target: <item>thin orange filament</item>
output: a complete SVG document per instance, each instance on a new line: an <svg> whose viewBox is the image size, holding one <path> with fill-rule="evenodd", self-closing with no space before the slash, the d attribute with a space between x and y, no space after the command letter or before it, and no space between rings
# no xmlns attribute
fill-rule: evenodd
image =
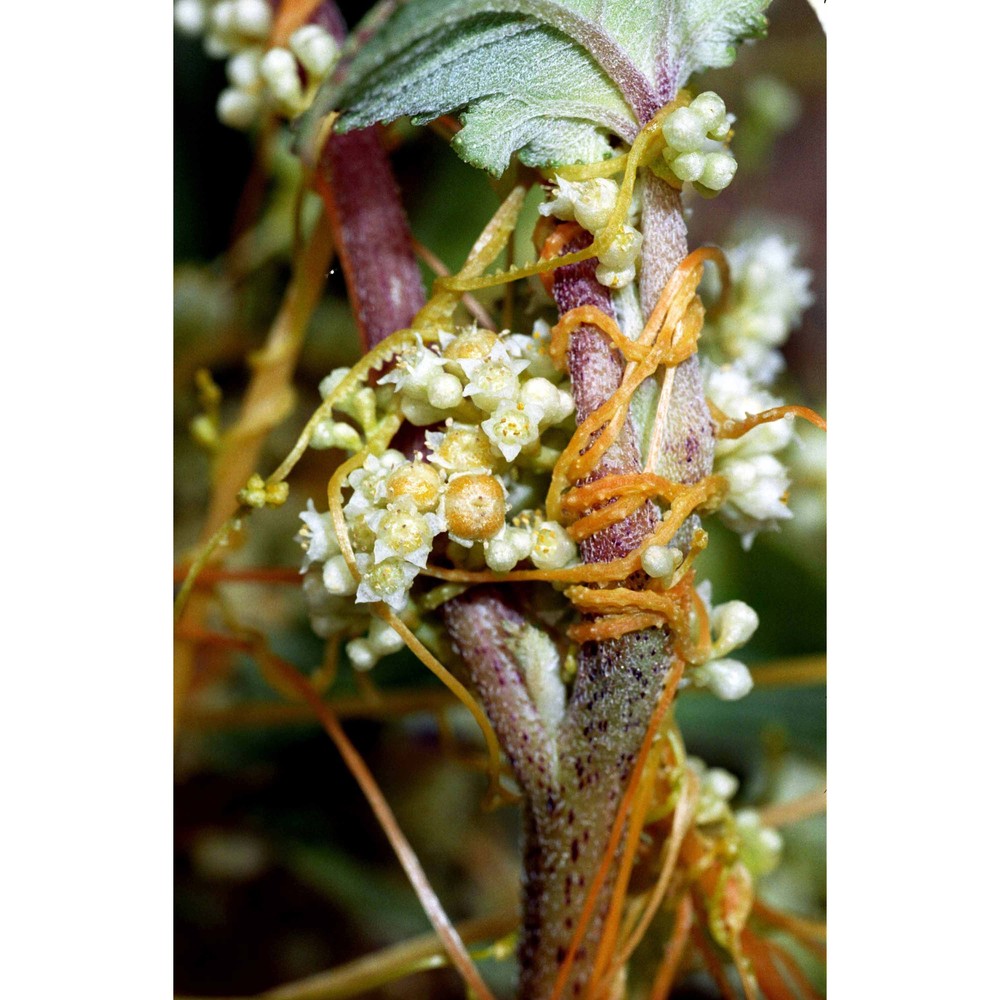
<svg viewBox="0 0 1000 1000"><path fill-rule="evenodd" d="M723 414L716 435L719 440L735 439L744 435L754 428L761 424L777 420L789 415L802 417L820 429L825 431L827 427L825 420L818 414L810 408L798 405L784 405L769 409L753 415L748 415L742 420L731 418Z"/></svg>

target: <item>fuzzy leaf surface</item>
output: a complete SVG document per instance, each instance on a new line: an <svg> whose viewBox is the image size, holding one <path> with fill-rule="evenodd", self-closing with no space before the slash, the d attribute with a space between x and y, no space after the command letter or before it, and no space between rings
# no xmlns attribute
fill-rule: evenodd
<svg viewBox="0 0 1000 1000"><path fill-rule="evenodd" d="M500 174L516 152L530 165L548 166L597 160L611 153L610 134L631 142L641 124L676 93L691 71L731 63L738 39L762 31L765 0L408 0L387 17L385 6L358 30L363 43L350 48L351 56L321 91L309 115L312 120L336 108L342 111L336 128L345 131L408 116L421 123L460 110L464 127L455 143L458 153L471 163Z"/></svg>

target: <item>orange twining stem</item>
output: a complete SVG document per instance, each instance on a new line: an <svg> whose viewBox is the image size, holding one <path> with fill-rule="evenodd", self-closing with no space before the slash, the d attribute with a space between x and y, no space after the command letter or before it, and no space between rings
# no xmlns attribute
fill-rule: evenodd
<svg viewBox="0 0 1000 1000"><path fill-rule="evenodd" d="M676 533L685 519L696 509L719 500L725 495L728 485L724 477L711 474L696 483L682 487L674 501L668 514L661 522L657 529L629 554L611 561L550 570L517 570L506 573L498 573L490 570L472 571L430 565L422 572L427 576L453 582L472 583L541 581L569 583L617 583L640 569L642 555L649 546L666 544Z"/></svg>
<svg viewBox="0 0 1000 1000"><path fill-rule="evenodd" d="M666 624L662 615L648 612L617 615L605 615L595 620L573 624L566 630L570 640L580 644L593 641L600 642L621 637L625 634L651 628L661 628Z"/></svg>
<svg viewBox="0 0 1000 1000"><path fill-rule="evenodd" d="M305 24L320 4L320 0L282 0L276 13L269 39L269 46L285 46L295 30Z"/></svg>
<svg viewBox="0 0 1000 1000"><path fill-rule="evenodd" d="M365 449L346 461L335 471L328 484L328 503L335 534L343 555L351 573L359 582L362 574L358 568L343 510L342 490L349 474L355 469L361 467L368 453Z"/></svg>
<svg viewBox="0 0 1000 1000"><path fill-rule="evenodd" d="M564 248L586 231L576 222L566 222L557 226L544 242L539 252L539 262L546 261L560 256ZM539 278L548 294L553 296L553 288L555 269L550 269L540 273Z"/></svg>
<svg viewBox="0 0 1000 1000"><path fill-rule="evenodd" d="M594 326L606 334L627 360L640 361L646 353L642 346L625 335L613 318L596 306L585 305L571 309L562 315L559 321L551 328L549 353L555 367L560 370L565 370L570 334L580 327L586 325Z"/></svg>
<svg viewBox="0 0 1000 1000"><path fill-rule="evenodd" d="M565 592L566 597L583 613L605 612L635 612L648 611L662 614L665 618L674 616L677 608L676 602L668 595L646 590L634 590L624 587L602 590L581 586L571 586Z"/></svg>
<svg viewBox="0 0 1000 1000"><path fill-rule="evenodd" d="M553 520L562 520L560 498L571 482L583 478L592 472L614 440L627 415L632 396L642 382L661 366L674 367L694 353L705 313L696 295L705 260L717 258L721 253L714 248L702 248L688 255L673 272L635 345L646 349L641 360L628 362L620 386L605 403L579 424L571 440L554 467L546 504L547 517Z"/></svg>
<svg viewBox="0 0 1000 1000"><path fill-rule="evenodd" d="M577 542L627 518L647 502L642 494L631 494L625 495L568 526L567 531L571 538Z"/></svg>
<svg viewBox="0 0 1000 1000"><path fill-rule="evenodd" d="M629 495L638 494L645 500L656 496L672 502L685 488L684 484L672 481L653 473L625 473L605 476L598 480L575 487L562 497L562 508L569 513L581 512L597 504L622 496L626 489Z"/></svg>
<svg viewBox="0 0 1000 1000"><path fill-rule="evenodd" d="M697 624L697 643L694 649L695 655L690 662L703 663L709 658L711 650L711 644L710 623L707 608L704 602L692 585L690 589L690 599Z"/></svg>
<svg viewBox="0 0 1000 1000"><path fill-rule="evenodd" d="M811 409L803 406L795 405L785 405L771 408L754 415L748 415L742 420L725 417L715 434L718 439L733 439L741 437L760 424L774 421L789 415L802 417L820 429L825 431L827 427L825 419Z"/></svg>

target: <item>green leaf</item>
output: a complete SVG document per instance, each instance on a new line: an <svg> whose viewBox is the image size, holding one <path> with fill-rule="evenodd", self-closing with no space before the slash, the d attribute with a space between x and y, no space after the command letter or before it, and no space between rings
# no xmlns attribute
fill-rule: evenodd
<svg viewBox="0 0 1000 1000"><path fill-rule="evenodd" d="M735 60L738 42L746 38L761 37L766 33L767 23L764 12L771 0L684 0L684 2L660 2L664 12L658 32L655 74L658 95L665 101L672 99L692 74L710 68L727 67Z"/></svg>
<svg viewBox="0 0 1000 1000"><path fill-rule="evenodd" d="M765 0L408 0L386 18L384 5L361 27L344 65L320 92L305 124L334 109L343 110L337 126L341 132L408 115L420 124L450 112L461 111L464 128L455 142L458 153L470 163L500 174L516 152L529 165L549 166L592 161L611 155L610 135L632 142L638 130L696 69L727 64L741 35L760 30Z"/></svg>

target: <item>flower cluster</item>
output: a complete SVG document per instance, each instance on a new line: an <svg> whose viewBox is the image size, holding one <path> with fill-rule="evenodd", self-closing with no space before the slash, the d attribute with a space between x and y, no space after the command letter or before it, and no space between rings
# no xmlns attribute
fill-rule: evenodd
<svg viewBox="0 0 1000 1000"><path fill-rule="evenodd" d="M401 412L414 426L427 426L449 421L450 434L433 433L426 435L438 465L456 472L493 467L498 461L536 465L556 456L542 449L541 438L546 429L564 423L574 410L570 391L553 383L539 352L526 351L525 338L472 327L457 334L441 333L439 346L427 346L415 334L414 343L401 354L394 369L380 380L379 385L391 385L401 397ZM533 374L540 369L546 374Z"/></svg>
<svg viewBox="0 0 1000 1000"><path fill-rule="evenodd" d="M738 778L721 768L709 768L700 758L688 757L687 764L699 780L698 799L695 809L695 822L700 827L726 828L732 839L736 856L752 876L759 877L767 874L777 867L783 846L782 838L777 830L763 825L756 810L746 808L733 811L731 802L739 787Z"/></svg>
<svg viewBox="0 0 1000 1000"><path fill-rule="evenodd" d="M749 548L758 531L775 529L780 521L793 516L786 503L790 480L787 468L776 456L791 440L793 435L792 418L788 416L779 420L759 425L738 439L717 441L714 471L728 479L729 489L719 514L724 524L741 534L744 548ZM704 371L706 396L728 416L739 419L779 405L780 401L765 390L757 387L741 367L729 365L720 368L706 363Z"/></svg>
<svg viewBox="0 0 1000 1000"><path fill-rule="evenodd" d="M725 248L730 270L731 287L728 306L720 316L707 318L702 336L702 346L709 356L720 362L738 362L753 380L769 385L785 365L778 349L786 342L791 331L800 322L803 311L813 302L809 291L810 271L795 264L797 250L794 244L778 234L764 232Z"/></svg>
<svg viewBox="0 0 1000 1000"><path fill-rule="evenodd" d="M441 333L438 344L428 345L416 335L375 389L363 387L340 406L359 423L368 423L378 402L397 405L415 426L440 427L424 431L424 447L410 459L392 448L379 455L370 454L346 477L351 493L342 511L357 570L356 578L341 551L330 514L319 515L312 505L302 514L307 598L314 627L322 635L359 631L367 622L370 603L383 602L400 614L412 611L411 589L437 543L454 564L508 572L522 562L539 569L563 568L577 560L577 548L565 528L533 509L540 499L533 475L548 470L572 430L565 425L573 410L572 394L551 381L556 375L544 347L548 328L539 327L533 337L469 328L455 334ZM346 644L353 665L364 670L397 646L373 616L368 635ZM317 425L312 445L348 447L361 438L351 424L329 420ZM322 381L321 392L328 396L347 374L339 368ZM553 444L542 444L542 436L552 433Z"/></svg>
<svg viewBox="0 0 1000 1000"><path fill-rule="evenodd" d="M696 96L688 106L678 108L666 117L661 128L666 147L663 152L663 157L671 171L679 180L693 183L702 193L716 193L727 187L734 177L737 167L735 158L725 143L729 135L734 116L727 114L725 104L719 95L709 91Z"/></svg>
<svg viewBox="0 0 1000 1000"><path fill-rule="evenodd" d="M257 124L266 108L291 119L304 111L316 89L335 64L339 53L338 41L319 24L305 24L290 36L287 47L268 45L273 23L272 5L266 0L177 0L174 9L175 23L179 30L191 36L203 36L205 49L210 56L227 59L226 71L229 84L220 94L216 106L219 119L230 127L246 130Z"/></svg>
<svg viewBox="0 0 1000 1000"><path fill-rule="evenodd" d="M620 189L616 182L607 178L598 178L579 182L567 181L557 175L549 199L539 207L540 214L578 223L596 236L606 228L618 198ZM599 282L612 289L622 288L634 281L642 243L642 235L634 226L626 222L617 231L608 249L599 255L596 277Z"/></svg>
<svg viewBox="0 0 1000 1000"><path fill-rule="evenodd" d="M759 619L755 611L746 603L736 600L727 602L713 608L711 601L711 583L706 580L696 589L707 610L712 639L708 656L701 662L693 664L685 671L684 683L706 688L722 700L734 700L744 697L752 689L753 683L749 670L742 662L728 658L729 654L749 641L759 624ZM691 624L696 628L698 623L695 617Z"/></svg>

